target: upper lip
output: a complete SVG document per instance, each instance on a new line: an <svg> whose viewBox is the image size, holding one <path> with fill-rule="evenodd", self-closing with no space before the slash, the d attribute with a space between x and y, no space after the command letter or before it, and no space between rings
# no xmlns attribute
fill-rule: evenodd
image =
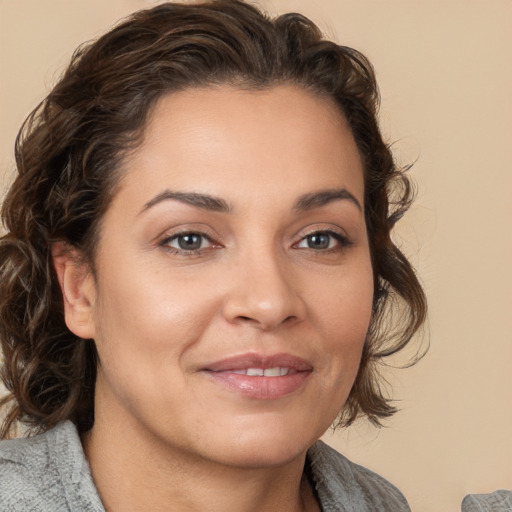
<svg viewBox="0 0 512 512"><path fill-rule="evenodd" d="M313 368L309 362L299 357L289 354L284 353L269 355L262 355L255 353L248 353L225 358L206 365L203 370L215 372L219 372L235 370L242 370L252 368L266 369L279 367L293 369L297 371L311 371Z"/></svg>

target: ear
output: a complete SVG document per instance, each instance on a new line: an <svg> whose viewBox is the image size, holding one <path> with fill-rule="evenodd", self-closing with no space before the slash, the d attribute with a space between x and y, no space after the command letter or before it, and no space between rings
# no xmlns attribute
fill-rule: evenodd
<svg viewBox="0 0 512 512"><path fill-rule="evenodd" d="M52 245L52 257L63 298L65 321L69 330L79 337L86 339L93 339L95 335L94 308L96 297L96 289L94 277L89 267L83 260L78 250L63 242L58 242Z"/></svg>

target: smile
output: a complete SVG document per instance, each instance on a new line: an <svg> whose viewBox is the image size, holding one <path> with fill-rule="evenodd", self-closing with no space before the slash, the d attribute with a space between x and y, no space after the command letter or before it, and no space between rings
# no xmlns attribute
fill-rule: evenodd
<svg viewBox="0 0 512 512"><path fill-rule="evenodd" d="M227 358L208 365L202 371L215 385L229 392L239 396L260 400L274 400L300 391L306 383L313 370L312 365L303 359L287 354L278 354L270 356L265 356L251 353L243 355Z"/></svg>
<svg viewBox="0 0 512 512"><path fill-rule="evenodd" d="M296 373L296 370L290 368L284 367L275 367L266 369L260 368L250 368L238 370L233 370L232 373L249 376L256 377L276 377L285 376L291 373Z"/></svg>

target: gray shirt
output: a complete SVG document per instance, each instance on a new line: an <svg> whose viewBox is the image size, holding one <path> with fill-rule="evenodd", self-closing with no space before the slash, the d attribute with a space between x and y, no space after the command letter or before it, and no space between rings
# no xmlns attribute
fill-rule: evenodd
<svg viewBox="0 0 512 512"><path fill-rule="evenodd" d="M512 491L508 490L499 490L492 493L486 494L473 494L465 497L462 503L462 512L512 512Z"/></svg>
<svg viewBox="0 0 512 512"><path fill-rule="evenodd" d="M91 475L89 466L83 452L79 436L74 425L68 421L60 424L48 432L33 437L0 442L0 512L105 512ZM361 466L354 464L319 440L308 452L306 470L313 483L323 512L411 512L402 494L394 486L378 475Z"/></svg>

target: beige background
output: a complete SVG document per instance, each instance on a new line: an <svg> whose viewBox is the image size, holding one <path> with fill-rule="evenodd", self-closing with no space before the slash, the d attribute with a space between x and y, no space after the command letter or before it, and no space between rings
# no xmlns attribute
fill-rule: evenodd
<svg viewBox="0 0 512 512"><path fill-rule="evenodd" d="M407 496L414 512L457 511L464 494L512 487L512 235L512 129L511 0L261 0L272 13L296 10L311 16L331 36L366 53L376 66L383 96L382 125L387 138L394 141L398 159L405 163L418 159L412 171L420 190L416 205L396 236L417 266L430 300L430 352L417 367L389 373L402 411L390 421L387 429L375 430L362 423L326 439L356 461L379 472L399 486ZM8 180L13 161L12 148L18 125L52 85L78 43L99 35L124 14L157 3L149 0L0 0L0 167L3 179Z"/></svg>

